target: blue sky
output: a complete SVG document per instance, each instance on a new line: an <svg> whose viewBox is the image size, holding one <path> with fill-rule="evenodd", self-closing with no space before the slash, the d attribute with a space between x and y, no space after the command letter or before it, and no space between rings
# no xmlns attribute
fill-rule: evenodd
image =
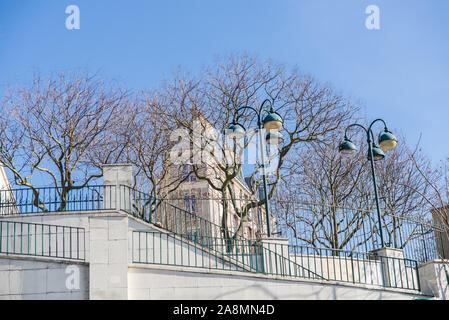
<svg viewBox="0 0 449 320"><path fill-rule="evenodd" d="M297 65L305 73L313 75L323 82L329 82L344 94L362 102L362 115L370 119L383 117L391 129L404 135L409 144L416 143L422 133L421 145L434 162L449 156L448 129L449 107L449 0L369 0L314 0L242 1L171 0L167 1L79 0L0 0L0 92L8 84L15 84L28 81L34 71L46 72L79 69L99 71L106 77L123 81L132 89L148 89L158 85L181 66L193 72L212 62L215 56L244 52L291 66ZM74 4L80 7L81 30L69 30L65 29L66 7ZM380 8L380 30L368 30L365 26L365 8L372 3Z"/></svg>

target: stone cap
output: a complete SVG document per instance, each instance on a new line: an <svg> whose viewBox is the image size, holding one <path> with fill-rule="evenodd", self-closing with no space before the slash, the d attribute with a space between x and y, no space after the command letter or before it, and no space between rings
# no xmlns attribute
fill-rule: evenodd
<svg viewBox="0 0 449 320"><path fill-rule="evenodd" d="M380 256L395 258L404 258L404 253L403 249L394 248L388 247L385 247L381 248L370 251L370 253L376 254Z"/></svg>
<svg viewBox="0 0 449 320"><path fill-rule="evenodd" d="M123 185L132 186L133 181L132 168L132 164L103 164L102 168L103 170L103 185Z"/></svg>
<svg viewBox="0 0 449 320"><path fill-rule="evenodd" d="M124 163L112 163L110 164L102 164L102 168L109 167L132 167L132 164Z"/></svg>
<svg viewBox="0 0 449 320"><path fill-rule="evenodd" d="M288 245L289 238L278 238L264 237L266 238L261 238L260 241L264 243L282 244L284 244Z"/></svg>

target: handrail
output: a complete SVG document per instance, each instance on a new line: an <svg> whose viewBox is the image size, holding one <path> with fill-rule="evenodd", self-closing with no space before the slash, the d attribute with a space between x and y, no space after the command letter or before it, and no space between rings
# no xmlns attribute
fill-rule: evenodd
<svg viewBox="0 0 449 320"><path fill-rule="evenodd" d="M33 256L60 258L85 261L85 229L80 227L76 227L61 225L34 223L14 221L0 220L0 254L9 254Z"/></svg>
<svg viewBox="0 0 449 320"><path fill-rule="evenodd" d="M51 187L26 188L5 190L0 190L0 216L20 214L71 211L92 211L116 209L113 199L110 195L115 192L115 186L107 185L90 185L82 187L77 187L63 194L61 188Z"/></svg>
<svg viewBox="0 0 449 320"><path fill-rule="evenodd" d="M152 196L125 185L120 185L120 209L144 221L152 223L169 231L180 235L182 234L192 236L198 231L197 227L199 226L200 234L195 234L198 236L204 236L211 237L221 235L223 230L230 232L230 230L214 223L207 219L172 204L169 199L155 198ZM249 240L238 234L233 239ZM164 216L161 211L164 205L166 210ZM169 219L168 215L172 215L172 220Z"/></svg>

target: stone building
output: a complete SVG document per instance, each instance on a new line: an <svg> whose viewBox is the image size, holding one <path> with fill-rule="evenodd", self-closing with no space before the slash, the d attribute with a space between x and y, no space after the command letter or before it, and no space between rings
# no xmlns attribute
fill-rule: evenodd
<svg viewBox="0 0 449 320"><path fill-rule="evenodd" d="M9 181L7 177L6 172L4 167L0 165L0 215L5 215L15 213L17 210L14 205L14 196L11 190L11 187Z"/></svg>
<svg viewBox="0 0 449 320"><path fill-rule="evenodd" d="M224 200L219 192L213 189L205 180L201 180L192 175L185 180L179 187L168 196L173 204L187 211L197 214L207 220L217 225L221 225L223 213L223 201L228 201L228 216L227 227L236 232L239 226L241 219L236 212L234 205L239 209L243 207L245 203L258 201L258 199L252 195L248 187L247 182L241 174L232 182L232 186L238 196L234 204L230 199ZM246 220L243 223L243 237L250 239L262 238L266 233L266 215L264 205L260 207L249 209ZM182 165L180 170L188 171L188 165ZM274 226L274 217L271 213L271 226Z"/></svg>
<svg viewBox="0 0 449 320"><path fill-rule="evenodd" d="M440 208L431 210L432 215L435 227L435 237L437 248L438 256L442 259L449 259L449 239L447 231L447 224L449 221L449 206L445 206ZM445 226L446 223L446 228Z"/></svg>

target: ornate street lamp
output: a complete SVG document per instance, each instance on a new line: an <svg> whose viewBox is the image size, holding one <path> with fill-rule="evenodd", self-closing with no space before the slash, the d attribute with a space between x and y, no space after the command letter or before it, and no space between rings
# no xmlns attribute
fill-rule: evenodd
<svg viewBox="0 0 449 320"><path fill-rule="evenodd" d="M377 187L375 173L374 161L382 160L385 156L384 151L390 151L396 148L397 144L397 139L388 129L384 120L380 119L375 119L370 125L367 130L364 126L356 123L350 125L346 128L344 140L339 146L339 151L343 154L351 154L356 153L357 149L353 142L348 139L347 132L352 127L360 127L367 133L368 153L368 160L370 161L373 181L376 204L378 218L379 230L381 242L381 246L384 247L384 243L382 229L380 211ZM372 127L378 120L384 124L384 132L380 134L378 140L380 148L373 143L374 137Z"/></svg>
<svg viewBox="0 0 449 320"><path fill-rule="evenodd" d="M246 132L245 128L240 124L236 122L236 118L240 110L249 109L255 112L257 116L257 124L259 135L262 166L262 171L264 191L267 225L267 236L271 238L270 215L270 209L268 197L265 162L265 148L263 140L262 128L265 128L268 132L265 137L266 143L269 144L276 144L284 142L282 135L279 131L282 129L283 123L283 119L278 113L274 111L273 106L270 100L267 99L260 104L259 110L249 106L242 106L237 109L234 114L233 120L227 131L237 138L242 138ZM266 103L270 103L270 110L268 111L262 109ZM263 110L267 113L264 119L262 119Z"/></svg>

